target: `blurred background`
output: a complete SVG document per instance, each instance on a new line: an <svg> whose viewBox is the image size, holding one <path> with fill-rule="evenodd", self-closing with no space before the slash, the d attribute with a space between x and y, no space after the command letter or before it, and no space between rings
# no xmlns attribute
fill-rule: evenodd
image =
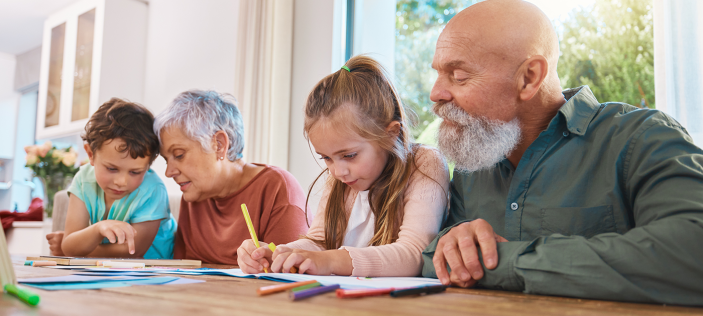
<svg viewBox="0 0 703 316"><path fill-rule="evenodd" d="M143 104L156 115L180 92L190 89L212 89L234 95L244 116L246 133L245 159L250 162L268 163L288 169L306 189L323 168L314 158L302 132L304 102L313 84L341 67L353 55L365 53L381 61L393 77L405 105L418 115L412 132L418 141L432 144L439 122L430 110L429 94L437 74L430 67L438 35L453 15L478 1L462 0L0 0L0 188L0 210L27 211L32 197L51 198L51 193L68 185L75 170L86 157L80 137L88 117L104 102L115 96ZM558 67L563 89L588 84L600 102L615 101L665 111L685 125L696 143L703 143L703 107L697 95L703 90L703 27L698 17L703 15L703 3L696 0L530 0L550 17L559 36L561 54ZM170 194L181 194L175 181L164 177L165 163L160 157L152 166L167 185ZM314 194L310 210L315 211L317 202Z"/></svg>

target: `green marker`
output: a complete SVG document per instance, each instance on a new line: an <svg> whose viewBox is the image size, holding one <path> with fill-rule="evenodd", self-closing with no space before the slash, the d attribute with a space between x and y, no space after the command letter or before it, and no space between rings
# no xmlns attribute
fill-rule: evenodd
<svg viewBox="0 0 703 316"><path fill-rule="evenodd" d="M309 284L305 285L304 285L291 289L292 292L297 292L299 291L308 289L321 286L321 283L317 282Z"/></svg>
<svg viewBox="0 0 703 316"><path fill-rule="evenodd" d="M8 283L4 287L5 291L17 297L23 301L30 305L35 306L39 303L40 299L38 295L28 290L20 288L13 284Z"/></svg>

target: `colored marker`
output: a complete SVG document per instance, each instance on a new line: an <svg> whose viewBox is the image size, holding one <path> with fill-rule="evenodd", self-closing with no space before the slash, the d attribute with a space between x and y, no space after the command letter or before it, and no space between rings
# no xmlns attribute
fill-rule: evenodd
<svg viewBox="0 0 703 316"><path fill-rule="evenodd" d="M314 280L309 280L307 281L303 281L297 282L278 285L267 286L257 289L257 295L265 295L279 292L291 289L305 285L315 283L318 281Z"/></svg>
<svg viewBox="0 0 703 316"><path fill-rule="evenodd" d="M242 211L252 239L257 249L261 247L260 246L252 223L250 217L248 210L245 204L241 204ZM266 267L264 267L264 272L268 274L268 271Z"/></svg>
<svg viewBox="0 0 703 316"><path fill-rule="evenodd" d="M5 291L17 297L26 303L30 305L35 306L39 303L40 297L36 294L26 289L20 288L13 284L9 283L4 286Z"/></svg>
<svg viewBox="0 0 703 316"><path fill-rule="evenodd" d="M446 290L447 286L443 285L430 285L426 286L404 289L400 289L396 290L390 292L391 297L400 297L412 295L430 294L442 292Z"/></svg>
<svg viewBox="0 0 703 316"><path fill-rule="evenodd" d="M386 288L384 289L367 289L349 290L337 289L336 294L338 298L352 298L372 296L386 295L397 289L393 288Z"/></svg>
<svg viewBox="0 0 703 316"><path fill-rule="evenodd" d="M318 287L300 291L296 292L289 292L289 300L295 301L303 299L321 294L333 291L340 288L339 284L334 284L336 285L322 286Z"/></svg>
<svg viewBox="0 0 703 316"><path fill-rule="evenodd" d="M46 266L55 266L58 264L54 261L31 261L31 266L35 267Z"/></svg>
<svg viewBox="0 0 703 316"><path fill-rule="evenodd" d="M313 283L301 286L291 289L292 292L296 292L308 289L317 287L322 286L321 283L317 282L316 282L314 283Z"/></svg>

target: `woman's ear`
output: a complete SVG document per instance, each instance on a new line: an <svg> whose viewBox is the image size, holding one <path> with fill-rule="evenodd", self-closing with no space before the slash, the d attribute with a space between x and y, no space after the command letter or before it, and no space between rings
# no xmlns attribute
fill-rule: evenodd
<svg viewBox="0 0 703 316"><path fill-rule="evenodd" d="M84 149L86 152L88 156L90 164L93 166L94 166L94 154L90 147L87 143L84 143Z"/></svg>
<svg viewBox="0 0 703 316"><path fill-rule="evenodd" d="M229 148L229 139L227 135L224 131L219 131L215 133L214 138L214 150L216 154L216 158L219 160L223 160L227 156L227 152Z"/></svg>
<svg viewBox="0 0 703 316"><path fill-rule="evenodd" d="M401 123L397 121L393 121L387 126L386 131L389 135L390 136L399 136L401 128Z"/></svg>

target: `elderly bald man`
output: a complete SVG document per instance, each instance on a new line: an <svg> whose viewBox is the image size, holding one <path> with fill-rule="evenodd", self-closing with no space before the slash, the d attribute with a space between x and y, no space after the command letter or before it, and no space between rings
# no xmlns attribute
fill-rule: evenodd
<svg viewBox="0 0 703 316"><path fill-rule="evenodd" d="M641 109L622 103L599 103L587 86L562 91L557 73L558 41L549 19L532 4L514 0L489 0L472 6L457 14L447 25L438 40L433 65L439 75L431 93L435 112L444 119L439 132L439 147L456 166L451 189L451 209L443 230L424 252L423 276L437 277L445 284L482 287L541 294L612 300L694 305L703 305L703 166L703 154L680 124L660 111Z"/></svg>

